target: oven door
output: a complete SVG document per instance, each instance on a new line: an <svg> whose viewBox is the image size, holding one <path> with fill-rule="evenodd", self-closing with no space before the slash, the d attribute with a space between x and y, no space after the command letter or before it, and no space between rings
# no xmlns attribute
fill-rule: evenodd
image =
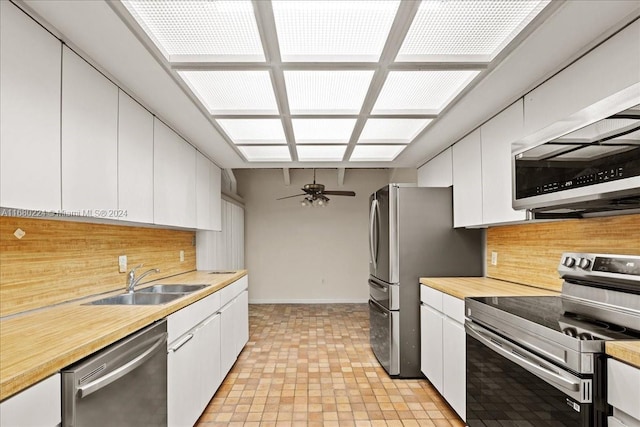
<svg viewBox="0 0 640 427"><path fill-rule="evenodd" d="M600 424L594 424L594 406L592 402L592 376L579 377L552 364L485 328L468 320L465 324L466 336L466 360L467 390L466 422L469 427L484 427L488 425L529 425L539 427L547 426L592 427Z"/></svg>
<svg viewBox="0 0 640 427"><path fill-rule="evenodd" d="M371 347L377 359L389 375L399 375L399 311L390 311L370 298L369 303L370 325L370 341Z"/></svg>

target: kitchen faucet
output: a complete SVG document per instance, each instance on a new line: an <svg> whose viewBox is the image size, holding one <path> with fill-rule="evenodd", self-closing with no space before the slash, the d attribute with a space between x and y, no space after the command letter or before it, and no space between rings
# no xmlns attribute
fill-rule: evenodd
<svg viewBox="0 0 640 427"><path fill-rule="evenodd" d="M161 271L157 268L151 269L143 273L137 278L135 276L135 271L139 268L143 266L143 264L140 264L132 269L128 274L128 281L126 290L130 293L133 293L135 287L141 279L147 275L153 273L157 273Z"/></svg>

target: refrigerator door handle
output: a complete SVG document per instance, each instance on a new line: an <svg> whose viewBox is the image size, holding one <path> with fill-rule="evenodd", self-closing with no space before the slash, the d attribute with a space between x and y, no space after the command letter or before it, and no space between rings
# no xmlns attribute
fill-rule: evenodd
<svg viewBox="0 0 640 427"><path fill-rule="evenodd" d="M374 202L374 206L375 212L374 216L375 228L375 233L374 254L375 264L377 270L378 255L379 251L380 229L380 205L377 199Z"/></svg>
<svg viewBox="0 0 640 427"><path fill-rule="evenodd" d="M369 223L370 228L369 229L369 239L370 259L373 266L374 271L378 270L377 269L377 262L376 255L374 249L374 236L375 218L376 212L375 207L378 202L374 199L371 204L370 208Z"/></svg>

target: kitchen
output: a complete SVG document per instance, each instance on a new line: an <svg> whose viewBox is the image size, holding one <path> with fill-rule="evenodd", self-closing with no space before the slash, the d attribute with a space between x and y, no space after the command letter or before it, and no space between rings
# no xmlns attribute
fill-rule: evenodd
<svg viewBox="0 0 640 427"><path fill-rule="evenodd" d="M13 43L3 33L1 205L8 214L2 216L2 328L25 317L13 315L47 306L63 311L65 302L123 289L129 269L144 262L143 271L158 267L162 278L198 270L231 271L246 267L250 274L249 302L259 305L273 303L367 303L368 195L391 182L417 183L425 187L453 187L453 226L486 229L485 275L491 278L560 290L557 267L564 251L639 255L637 214L577 220L527 223L524 212L511 209L511 143L529 138L550 138L638 104L638 2L552 2L492 63L487 58L451 65L455 69L479 69L479 78L449 106L437 111L384 112L373 118L436 119L425 128L412 128L419 135L410 145L387 135L383 141L359 144L357 135L326 145L325 141L296 144L292 137L302 131L294 120L327 118L326 112L283 114L283 87L290 88L285 63L269 62L279 107L267 117L283 119L285 143L261 142L288 160L251 161L260 144L233 141L232 112L213 112L178 75L200 66L221 70L266 69L260 62L273 53L273 39L263 40L266 54L246 68L238 61L216 68L216 59L195 66L182 56L182 68L172 68L122 2L2 2L2 14L28 12L23 37L35 37L40 43ZM332 197L327 208L300 208L301 197L275 201L298 193L299 188L314 181L314 167L318 181L331 190L354 190L355 198ZM132 307L94 307L131 317L134 329L119 332L115 342L151 320L138 318ZM331 63L337 70L414 70L424 64L347 66ZM379 146L395 149L387 159L357 160L358 154ZM32 217L90 210L98 218L74 217L54 221ZM373 97L369 106L341 116L362 125L374 106ZM27 49L34 49L18 70L3 68ZM151 141L147 146L121 146L128 130L138 140ZM323 145L332 160L302 158ZM266 2L254 2L253 7L263 30ZM418 3L403 1L398 13L418 13ZM4 391L6 363L2 363L2 404L19 390ZM221 275L212 286L225 286L238 277ZM26 142L43 140L43 135L57 143L41 146ZM183 309L202 293L179 299ZM384 77L370 83L384 94ZM255 120L256 112L245 112L240 118ZM125 269L118 265L121 255L129 257ZM94 344L94 351L106 346L106 341ZM22 103L4 105L13 99L27 100ZM236 232L227 232L229 224L236 225ZM127 219L115 218L126 209ZM91 353L60 364L67 365Z"/></svg>

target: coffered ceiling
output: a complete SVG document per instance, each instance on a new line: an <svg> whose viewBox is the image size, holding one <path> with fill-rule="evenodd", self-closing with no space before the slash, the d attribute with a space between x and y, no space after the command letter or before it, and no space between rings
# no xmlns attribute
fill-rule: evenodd
<svg viewBox="0 0 640 427"><path fill-rule="evenodd" d="M547 5L550 0L489 0L357 1L275 0L193 1L121 0L128 14L150 49L159 51L167 65L188 87L191 97L208 115L230 145L246 162L340 162L347 164L362 162L391 162L447 108L471 84L478 83L482 72Z"/></svg>

